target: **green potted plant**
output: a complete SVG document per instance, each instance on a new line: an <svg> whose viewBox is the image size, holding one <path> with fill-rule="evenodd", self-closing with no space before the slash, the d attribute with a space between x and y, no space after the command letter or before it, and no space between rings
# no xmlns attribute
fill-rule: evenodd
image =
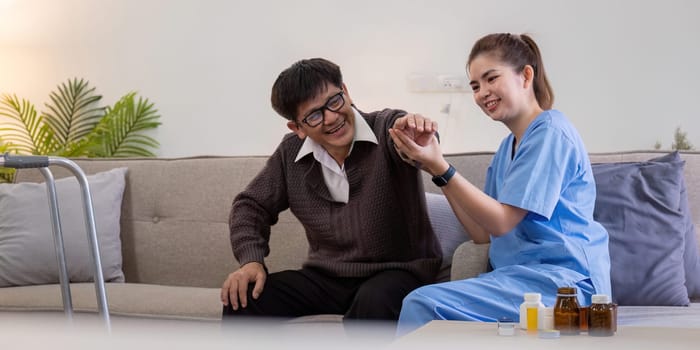
<svg viewBox="0 0 700 350"><path fill-rule="evenodd" d="M687 137L687 132L683 132L680 126L675 129L671 146L671 150L680 150L678 151L687 150L693 150L694 148L690 142ZM657 141L654 146L654 149L660 150L662 146L661 141Z"/></svg>
<svg viewBox="0 0 700 350"><path fill-rule="evenodd" d="M32 103L15 95L4 94L0 99L0 118L5 119L0 127L0 153L10 152L14 154L35 155L47 155L67 157L150 157L155 156L152 150L159 146L158 142L143 132L159 127L160 116L152 103L133 92L128 93L118 100L113 106L103 107L98 104L103 96L95 94L95 90L86 80L74 78L58 86L56 91L50 92L50 102L45 104L46 111L39 114ZM12 182L13 170L0 168L0 182Z"/></svg>

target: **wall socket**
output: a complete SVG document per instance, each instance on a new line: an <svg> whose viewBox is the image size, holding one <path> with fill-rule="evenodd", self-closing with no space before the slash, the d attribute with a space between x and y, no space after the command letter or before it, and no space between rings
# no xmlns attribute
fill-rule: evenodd
<svg viewBox="0 0 700 350"><path fill-rule="evenodd" d="M441 74L419 73L413 73L408 76L407 82L409 92L446 92L450 93L457 92L471 92L471 88L469 85L466 75L462 74Z"/></svg>

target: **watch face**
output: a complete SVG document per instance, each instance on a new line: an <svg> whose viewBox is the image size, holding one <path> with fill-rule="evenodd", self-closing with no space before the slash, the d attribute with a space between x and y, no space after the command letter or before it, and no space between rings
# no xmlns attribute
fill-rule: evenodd
<svg viewBox="0 0 700 350"><path fill-rule="evenodd" d="M441 187L447 184L447 181L441 176L434 176L432 179L432 180L437 186Z"/></svg>
<svg viewBox="0 0 700 350"><path fill-rule="evenodd" d="M450 165L447 171L443 175L439 175L433 176L432 181L439 187L445 186L455 173L456 169L450 164Z"/></svg>

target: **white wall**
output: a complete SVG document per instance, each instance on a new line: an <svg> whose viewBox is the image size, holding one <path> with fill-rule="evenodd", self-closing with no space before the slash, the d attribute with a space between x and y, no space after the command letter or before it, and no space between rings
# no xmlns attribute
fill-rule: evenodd
<svg viewBox="0 0 700 350"><path fill-rule="evenodd" d="M269 90L278 73L300 58L323 56L341 65L352 97L360 109L368 111L386 107L400 108L433 116L442 124L446 151L494 150L507 129L487 118L475 108L469 93L412 93L407 88L407 75L418 72L464 74L465 59L474 40L490 32L530 33L540 45L556 96L555 107L567 113L579 130L590 151L611 151L652 148L657 140L668 150L675 128L680 125L694 145L700 149L700 120L697 107L700 96L700 2L677 0L647 2L629 1L492 0L488 1L446 0L301 0L293 1L271 0L244 1L186 0L0 0L0 93L15 93L42 108L55 86L73 76L88 79L109 104L133 89L157 104L164 124L153 134L161 143L160 156L270 154L286 130L285 121L274 113L269 104ZM451 115L440 114L441 107L451 103Z"/></svg>

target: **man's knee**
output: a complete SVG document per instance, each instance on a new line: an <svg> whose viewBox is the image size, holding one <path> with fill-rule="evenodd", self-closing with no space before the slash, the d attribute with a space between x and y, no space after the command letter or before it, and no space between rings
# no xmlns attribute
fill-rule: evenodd
<svg viewBox="0 0 700 350"><path fill-rule="evenodd" d="M345 317L351 319L365 319L388 320L397 320L400 312L401 300L397 300L393 299L389 300L385 298L380 298L364 296L365 297L356 297L353 303L345 314Z"/></svg>
<svg viewBox="0 0 700 350"><path fill-rule="evenodd" d="M239 303L238 307L235 311L230 301L228 305L224 305L223 308L222 317L225 319L230 316L243 315L257 315L257 301L252 297L252 293L254 284L250 284L247 291L247 304L245 308Z"/></svg>
<svg viewBox="0 0 700 350"><path fill-rule="evenodd" d="M370 287L364 286L357 291L350 309L346 316L354 318L397 320L401 309L402 301L411 289L403 285L397 285L390 283L374 284Z"/></svg>
<svg viewBox="0 0 700 350"><path fill-rule="evenodd" d="M355 295L355 299L360 302L367 304L385 305L388 304L400 304L403 299L410 291L407 290L399 286L393 286L388 284L381 286L373 286L373 288L360 288Z"/></svg>
<svg viewBox="0 0 700 350"><path fill-rule="evenodd" d="M410 310L421 309L425 307L426 302L426 298L420 287L419 288L407 294L404 298L402 302L402 312L409 312Z"/></svg>

